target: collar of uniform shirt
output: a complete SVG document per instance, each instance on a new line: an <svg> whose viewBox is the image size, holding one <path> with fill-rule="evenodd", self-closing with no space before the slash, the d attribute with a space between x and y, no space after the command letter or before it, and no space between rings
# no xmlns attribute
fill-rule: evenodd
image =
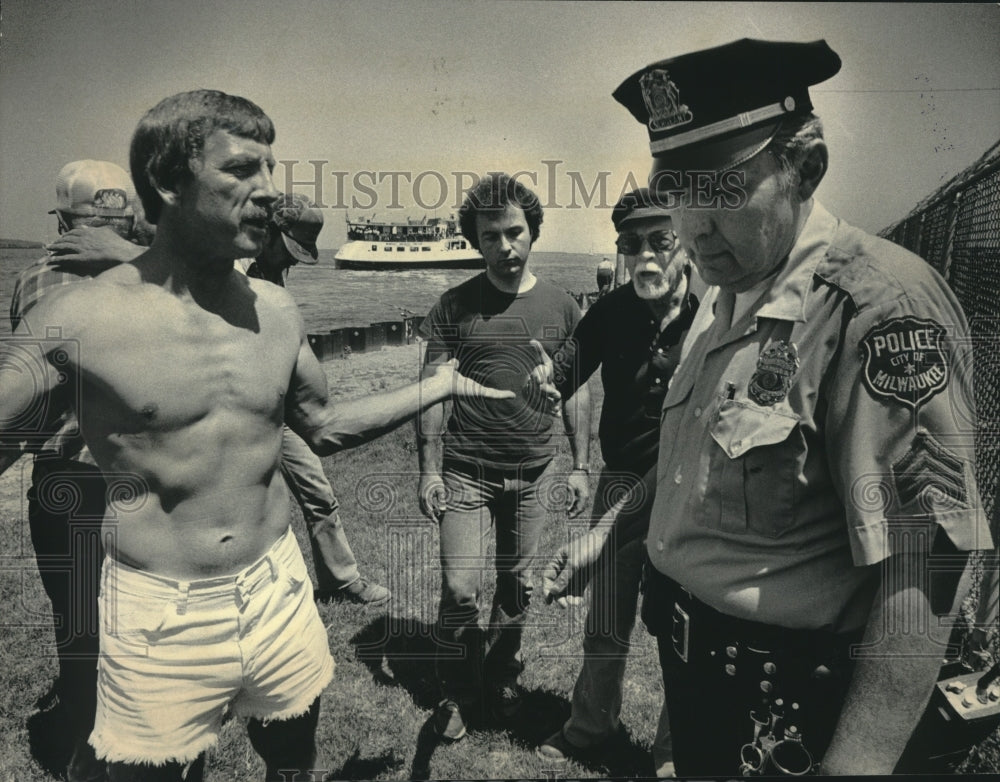
<svg viewBox="0 0 1000 782"><path fill-rule="evenodd" d="M810 212L786 262L772 282L765 302L757 312L757 317L801 322L805 321L806 300L811 289L814 272L824 258L824 249L832 242L839 221L833 216L817 201L811 199Z"/></svg>

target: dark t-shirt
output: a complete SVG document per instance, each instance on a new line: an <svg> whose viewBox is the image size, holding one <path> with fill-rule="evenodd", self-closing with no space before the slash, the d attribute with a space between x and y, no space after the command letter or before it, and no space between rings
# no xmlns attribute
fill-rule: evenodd
<svg viewBox="0 0 1000 782"><path fill-rule="evenodd" d="M696 296L688 295L680 315L661 332L647 305L629 283L597 300L587 312L573 334L575 352L565 351L566 362L555 367L557 385L564 398L568 397L593 374L600 364L604 395L599 432L603 457L608 469L644 474L656 464L659 435L659 418L668 383L679 361L682 340L690 326L698 304Z"/></svg>
<svg viewBox="0 0 1000 782"><path fill-rule="evenodd" d="M554 361L564 360L564 344L581 318L579 307L567 293L540 279L526 293L510 294L498 290L483 273L445 292L421 324L420 334L429 341L428 352L433 359L443 354L458 359L458 371L482 384L515 391L519 395L509 400L455 400L444 438L444 456L504 469L544 465L556 452L550 440L554 416L540 397L526 398L521 391L528 373L539 362L527 342L533 338L539 340Z"/></svg>

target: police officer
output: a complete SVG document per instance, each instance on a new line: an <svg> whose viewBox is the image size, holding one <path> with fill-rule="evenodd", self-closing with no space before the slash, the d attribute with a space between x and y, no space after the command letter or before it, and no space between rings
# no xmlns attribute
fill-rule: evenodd
<svg viewBox="0 0 1000 782"><path fill-rule="evenodd" d="M921 258L834 218L813 196L829 165L820 121L813 113L807 88L836 74L841 60L823 41L802 44L743 40L652 64L627 78L613 94L648 129L653 162L649 185L669 210L678 236L709 288L695 319L663 405L655 493L649 526L643 619L658 641L678 775L793 773L875 774L892 772L930 694L944 649L940 617L952 611L967 551L993 546L974 480L973 407L967 322L945 282Z"/></svg>

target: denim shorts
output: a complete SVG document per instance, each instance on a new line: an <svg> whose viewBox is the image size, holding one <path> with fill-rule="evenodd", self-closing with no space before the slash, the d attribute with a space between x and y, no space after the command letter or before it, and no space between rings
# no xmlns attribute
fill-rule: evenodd
<svg viewBox="0 0 1000 782"><path fill-rule="evenodd" d="M304 714L332 679L334 666L325 629L313 601L311 583L297 541L289 528L262 558L236 575L183 583L135 569L106 557L99 601L101 618L97 716L90 742L100 757L112 762L162 764L171 761L186 763L216 744L227 707L237 716L279 721Z"/></svg>

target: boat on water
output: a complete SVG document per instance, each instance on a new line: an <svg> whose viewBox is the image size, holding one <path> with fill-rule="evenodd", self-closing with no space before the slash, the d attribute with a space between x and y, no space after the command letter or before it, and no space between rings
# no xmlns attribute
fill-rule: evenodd
<svg viewBox="0 0 1000 782"><path fill-rule="evenodd" d="M337 267L343 269L394 270L414 268L450 268L473 269L483 268L483 258L458 231L456 218L452 215L447 218L435 218L408 219L404 222L379 221L372 217L356 220L347 219L348 229L347 242L336 251L335 260Z"/></svg>

